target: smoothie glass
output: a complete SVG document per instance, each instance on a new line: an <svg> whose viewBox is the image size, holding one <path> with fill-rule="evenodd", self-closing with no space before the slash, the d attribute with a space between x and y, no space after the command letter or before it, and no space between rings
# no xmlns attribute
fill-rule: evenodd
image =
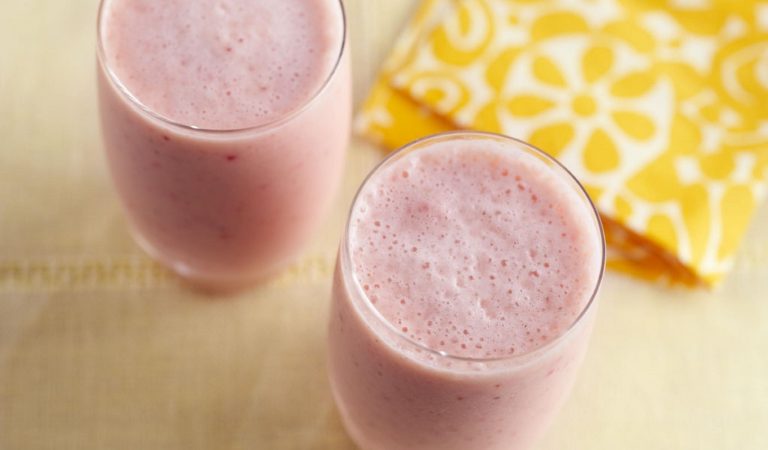
<svg viewBox="0 0 768 450"><path fill-rule="evenodd" d="M405 146L382 162L366 179L353 202L347 227L340 245L333 288L329 330L329 375L334 397L346 429L357 444L364 450L407 449L411 450L506 449L518 450L529 448L543 433L567 398L586 350L596 311L596 295L602 278L605 255L601 222L588 196L576 179L554 159L528 144L505 136L471 132L456 132L429 137ZM376 305L399 299L371 298L368 284L361 283L361 273L372 269L354 265L351 247L352 219L361 208L361 197L369 184L379 191L388 168L397 166L396 175L400 173L398 162L436 146L467 141L503 147L504 151L526 154L541 162L540 167L552 173L577 195L573 197L583 206L585 230L591 234L596 257L583 263L593 265L595 276L582 292L588 293L573 315L554 336L534 349L501 357L459 355L418 342L402 327L385 318ZM399 270L409 270L383 262L373 276L383 280ZM390 237L402 238L402 230L396 230L393 221ZM431 286L414 286L412 292L429 290ZM439 236L443 229L432 227L432 236ZM403 177L416 175L403 171ZM406 297L400 303L413 300Z"/></svg>
<svg viewBox="0 0 768 450"><path fill-rule="evenodd" d="M315 88L287 111L264 115L263 119L245 124L235 114L213 127L180 121L154 110L142 101L143 92L133 92L111 64L121 55L110 47L125 49L126 42L108 45L111 21L106 19L114 1L101 0L98 22L98 92L102 134L111 175L135 240L149 255L200 287L225 290L241 288L270 275L291 262L304 247L325 216L340 180L349 133L351 108L351 81L343 3L339 0L294 0L291 5L323 4L325 25L339 37L332 42L332 59L326 68L318 67L313 81ZM229 20L243 29L212 30L212 21L202 18L186 27L194 32L201 30L238 42L233 36L257 36L266 25L244 26L236 11ZM194 3L136 2L110 15L140 8L183 8ZM210 14L225 14L227 10L265 0L220 1ZM158 83L173 83L174 72L163 73L162 60L158 69ZM266 91L258 94L278 99L282 93ZM151 56L158 47L149 46L141 51ZM288 80L291 66L280 67ZM302 20L311 13L300 10ZM261 61L252 61L258 71Z"/></svg>

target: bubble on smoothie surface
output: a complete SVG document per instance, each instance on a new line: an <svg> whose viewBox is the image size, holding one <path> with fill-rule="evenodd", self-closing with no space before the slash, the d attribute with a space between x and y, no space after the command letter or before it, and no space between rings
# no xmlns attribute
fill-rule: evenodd
<svg viewBox="0 0 768 450"><path fill-rule="evenodd" d="M233 129L254 126L279 118L301 106L315 94L332 71L341 46L342 28L337 3L332 0L199 0L193 1L171 0L113 0L108 2L102 29L106 59L116 76L142 104L173 121L202 128Z"/></svg>
<svg viewBox="0 0 768 450"><path fill-rule="evenodd" d="M371 180L361 193L351 219L350 242L354 271L362 288L375 307L398 331L430 349L464 357L491 358L526 353L547 343L563 333L580 314L592 294L600 268L600 243L591 210L568 183L536 158L489 140L444 141L410 154L390 165Z"/></svg>

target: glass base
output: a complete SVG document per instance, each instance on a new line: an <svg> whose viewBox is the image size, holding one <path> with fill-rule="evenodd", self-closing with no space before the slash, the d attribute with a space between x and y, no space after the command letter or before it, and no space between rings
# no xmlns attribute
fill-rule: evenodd
<svg viewBox="0 0 768 450"><path fill-rule="evenodd" d="M169 269L177 275L188 285L195 289L207 294L222 295L234 294L263 283L276 276L296 259L296 257L271 265L268 269L253 273L234 275L214 275L194 269L185 262L169 258L151 244L134 227L129 227L131 235L134 241L150 258Z"/></svg>

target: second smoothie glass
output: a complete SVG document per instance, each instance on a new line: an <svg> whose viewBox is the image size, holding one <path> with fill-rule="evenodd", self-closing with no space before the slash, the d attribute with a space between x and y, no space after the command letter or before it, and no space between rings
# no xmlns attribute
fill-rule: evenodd
<svg viewBox="0 0 768 450"><path fill-rule="evenodd" d="M521 141L501 135L475 132L452 132L425 138L408 145L394 153L373 170L361 187L352 205L345 233L341 242L334 281L329 329L329 375L335 399L345 425L353 440L365 450L411 449L416 450L454 450L527 449L542 434L566 399L586 351L595 315L598 292L605 262L605 246L601 222L593 205L581 185L561 164L543 152ZM590 296L570 326L546 344L530 352L506 357L475 358L452 355L419 343L381 314L359 281L352 258L350 230L354 213L367 186L386 177L387 170L400 160L436 145L463 140L504 146L506 151L524 153L537 159L575 193L584 208L587 227L595 238L597 261L595 285L589 285Z"/></svg>
<svg viewBox="0 0 768 450"><path fill-rule="evenodd" d="M135 239L146 252L185 278L205 288L220 289L240 288L271 274L290 263L304 247L325 216L340 180L349 133L351 108L351 88L349 54L346 50L346 26L342 1L334 1L334 23L341 31L341 39L332 68L320 87L294 109L265 123L239 129L205 129L171 120L143 104L110 67L105 48L105 14L111 1L103 0L100 6L98 26L98 84L101 125L109 168Z"/></svg>

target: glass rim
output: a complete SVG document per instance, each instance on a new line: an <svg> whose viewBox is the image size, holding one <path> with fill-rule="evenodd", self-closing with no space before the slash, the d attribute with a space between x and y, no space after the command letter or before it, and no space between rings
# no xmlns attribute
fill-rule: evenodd
<svg viewBox="0 0 768 450"><path fill-rule="evenodd" d="M346 12L342 0L337 0L342 28L342 34L339 49L330 71L319 87L309 96L292 109L268 121L244 127L234 128L211 128L201 127L176 121L161 114L144 104L120 79L107 62L103 36L104 27L105 5L113 0L100 0L97 15L97 58L100 69L104 72L109 82L130 105L138 109L141 114L172 128L188 132L223 135L262 131L278 127L303 113L326 91L339 70L347 47L346 42L348 38L348 28Z"/></svg>
<svg viewBox="0 0 768 450"><path fill-rule="evenodd" d="M419 351L424 351L442 360L446 360L470 363L485 363L519 361L544 352L562 342L583 320L594 304L604 276L606 261L606 246L604 229L597 208L581 182L557 159L533 145L513 137L497 133L478 131L465 131L460 130L439 133L420 138L400 147L374 166L362 182L353 198L345 224L339 252L341 276L342 282L347 286L351 282L355 295L376 320L384 325L397 339L415 347ZM382 315L366 294L352 268L352 258L350 250L350 226L354 212L361 194L370 181L391 163L407 152L429 142L456 139L490 139L505 142L516 146L518 151L529 151L543 160L552 164L550 167L562 171L564 176L572 182L577 193L585 200L589 210L593 213L601 247L600 269L589 299L569 326L544 345L523 353L497 357L471 357L456 355L431 348L416 341L403 332ZM352 309L358 309L354 304ZM362 321L368 321L363 316Z"/></svg>

